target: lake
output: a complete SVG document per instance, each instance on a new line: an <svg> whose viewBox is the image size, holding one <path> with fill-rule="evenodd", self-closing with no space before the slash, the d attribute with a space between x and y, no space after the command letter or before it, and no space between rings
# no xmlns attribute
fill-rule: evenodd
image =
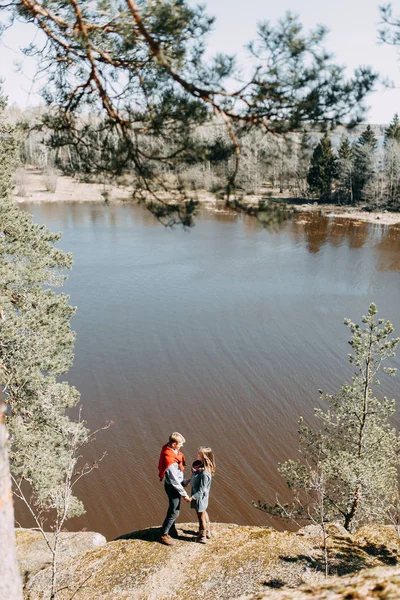
<svg viewBox="0 0 400 600"><path fill-rule="evenodd" d="M313 214L297 214L295 219L272 230L263 229L256 220L235 214L203 212L191 230L165 229L149 214L138 206L73 203L23 204L36 221L64 234L58 246L74 254L74 266L64 289L78 309L72 324L77 333L75 361L67 379L80 390L84 414L90 428L95 429L112 419L115 425L98 435L84 457L91 461L108 452L98 469L82 481L78 492L88 511L85 516L68 522L71 530L83 527L103 533L109 540L133 530L162 523L168 503L157 473L158 452L172 430L180 431L187 439L184 449L189 466L199 445L210 445L216 453L217 467L210 506L210 520L250 524L272 524L278 528L287 527L250 506L252 500L262 499L274 503L276 494L287 498L286 487L277 472L277 463L297 454L297 421L301 414L309 424L313 422L313 408L320 405L318 389L333 393L352 373L347 359L349 331L343 324L344 316L359 321L372 300L378 304L380 315L392 321L400 333L400 226L387 227ZM380 393L400 399L398 380L383 375ZM184 505L180 521L195 520L194 512ZM22 511L16 517L25 524Z"/></svg>

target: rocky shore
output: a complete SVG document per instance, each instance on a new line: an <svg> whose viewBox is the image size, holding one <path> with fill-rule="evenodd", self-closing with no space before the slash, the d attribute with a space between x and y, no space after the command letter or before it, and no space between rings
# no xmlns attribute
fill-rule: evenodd
<svg viewBox="0 0 400 600"><path fill-rule="evenodd" d="M321 532L318 526L307 526L296 532L278 532L271 528L238 526L233 524L213 524L213 538L204 546L193 541L194 524L178 525L179 539L174 547L163 546L158 541L158 527L128 534L108 543L99 533L63 533L58 580L59 599L94 600L163 600L175 598L182 600L212 600L242 598L281 600L301 600L306 598L342 600L375 598L386 599L400 597L400 569L397 565L400 543L392 527L364 527L352 536L340 526L332 524L328 526L329 579L325 582ZM51 556L38 532L19 528L16 532L18 557L23 578L25 598L32 600L48 598Z"/></svg>

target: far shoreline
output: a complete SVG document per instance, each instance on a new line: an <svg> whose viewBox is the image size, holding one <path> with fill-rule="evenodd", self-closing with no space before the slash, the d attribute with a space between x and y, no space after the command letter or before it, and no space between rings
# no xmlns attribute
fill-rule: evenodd
<svg viewBox="0 0 400 600"><path fill-rule="evenodd" d="M58 175L55 191L49 191L46 187L45 177L39 170L23 170L23 183L18 186L13 195L14 199L17 203L88 203L100 203L104 204L106 199L108 204L125 204L132 201L132 192L131 188L109 184L81 182L70 176ZM339 206L335 204L321 204L313 201L300 203L287 197L273 199L283 202L296 213L321 213L332 218L347 219L381 225L395 225L400 224L400 213L384 211L370 212L364 210L359 206ZM210 211L220 212L231 211L214 195L204 190L198 190L195 194L201 206ZM242 201L248 204L256 204L262 197L249 195Z"/></svg>

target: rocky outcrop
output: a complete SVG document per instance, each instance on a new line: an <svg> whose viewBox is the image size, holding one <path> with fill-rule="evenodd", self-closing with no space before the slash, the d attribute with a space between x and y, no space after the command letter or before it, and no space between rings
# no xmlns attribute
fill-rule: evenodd
<svg viewBox="0 0 400 600"><path fill-rule="evenodd" d="M39 571L45 569L51 564L52 556L50 551L42 535L39 531L28 529L19 528L15 530L17 549L17 556L23 581L26 583ZM59 547L58 559L61 570L66 563L83 556L86 552L105 545L107 540L102 534L90 532L62 532ZM50 543L53 541L53 533L47 533Z"/></svg>
<svg viewBox="0 0 400 600"><path fill-rule="evenodd" d="M188 524L179 527L180 539L174 547L167 547L158 543L158 529L153 528L133 533L94 549L82 548L83 554L74 557L74 550L66 551L70 540L64 539L64 557L58 579L59 599L94 600L164 600L175 598L182 600L210 599L230 599L240 597L278 599L310 598L332 598L327 593L355 585L342 578L325 583L321 544L321 530L314 526L305 527L296 533L276 531L270 528L217 524L213 526L213 538L204 546L193 542L194 525ZM375 567L396 565L400 546L392 528L365 528L352 537L340 526L330 525L328 544L330 574L352 576L357 575L365 584L365 589L372 585L361 571ZM48 597L50 570L44 562L38 571L38 554L33 552L35 562L30 565L25 548L25 563L21 560L21 566L29 576L25 578L25 597L34 600ZM347 599L370 596L342 596ZM397 568L392 577L400 577ZM95 534L66 534L72 536ZM30 544L25 536L25 546Z"/></svg>
<svg viewBox="0 0 400 600"><path fill-rule="evenodd" d="M321 585L303 586L294 590L282 590L248 596L242 596L237 600L351 600L397 600L400 596L400 568L376 568L362 571L355 576L338 578L333 578Z"/></svg>

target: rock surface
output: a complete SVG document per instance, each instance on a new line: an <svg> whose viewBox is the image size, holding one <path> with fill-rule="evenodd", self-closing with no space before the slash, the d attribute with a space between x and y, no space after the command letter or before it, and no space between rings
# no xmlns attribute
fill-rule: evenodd
<svg viewBox="0 0 400 600"><path fill-rule="evenodd" d="M290 600L315 597L323 599L378 598L400 598L400 593L391 596L345 595L346 589L353 590L355 585L363 585L367 595L372 588L375 575L369 578L369 572L360 574L363 569L397 564L400 545L394 530L388 527L363 528L353 537L337 525L328 525L329 566L331 575L357 575L358 579L331 579L327 585L324 579L320 528L313 526L305 527L296 533L276 531L270 528L240 526L229 524L214 524L212 539L205 545L194 543L195 525L187 524L177 527L181 538L174 547L166 547L157 542L159 529L153 528L133 533L94 549L83 548L80 556L72 555L79 550L64 551L64 558L58 578L59 599L92 600L163 600L175 598L182 600L216 600L242 597ZM39 560L35 555L34 567L27 565L25 549L25 573L31 573L25 580L25 598L32 600L49 598L50 569L44 562L37 571ZM393 570L393 584L400 592L400 569ZM377 587L390 576L377 573ZM83 534L66 534L72 537ZM65 549L69 541L65 538Z"/></svg>
<svg viewBox="0 0 400 600"><path fill-rule="evenodd" d="M400 568L376 568L362 571L357 576L339 578L337 577L321 585L303 586L295 590L283 590L248 596L242 596L237 600L354 600L396 600L400 598Z"/></svg>
<svg viewBox="0 0 400 600"><path fill-rule="evenodd" d="M23 581L26 582L39 571L47 567L51 564L52 556L50 551L46 544L42 535L39 531L28 529L19 528L15 530L17 547L17 556ZM106 545L106 538L102 535L98 533L88 532L79 532L75 533L63 532L61 536L58 559L61 567L70 560L80 557L88 551ZM47 533L51 543L53 539L53 534Z"/></svg>

